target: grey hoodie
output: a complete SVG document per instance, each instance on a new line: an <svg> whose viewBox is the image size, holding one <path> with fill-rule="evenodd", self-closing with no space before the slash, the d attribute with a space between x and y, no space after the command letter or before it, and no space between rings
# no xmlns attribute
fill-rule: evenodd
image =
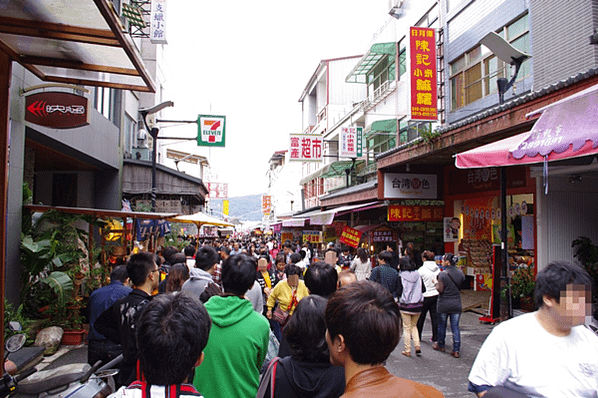
<svg viewBox="0 0 598 398"><path fill-rule="evenodd" d="M207 272L199 268L192 268L190 271L190 278L186 281L184 283L180 291L185 291L193 293L195 295L196 293L198 297L203 293L207 285L211 282L213 282L212 276Z"/></svg>

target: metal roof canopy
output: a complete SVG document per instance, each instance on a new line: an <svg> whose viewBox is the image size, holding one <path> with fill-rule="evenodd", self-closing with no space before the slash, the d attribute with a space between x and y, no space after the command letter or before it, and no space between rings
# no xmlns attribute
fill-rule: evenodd
<svg viewBox="0 0 598 398"><path fill-rule="evenodd" d="M176 216L178 213L166 213L132 212L106 209L85 208L71 207L27 204L26 204L22 206L34 212L44 212L50 210L54 210L65 213L70 213L87 215L91 215L95 217L128 218L155 219L168 219Z"/></svg>
<svg viewBox="0 0 598 398"><path fill-rule="evenodd" d="M141 58L140 54L109 0L5 0L0 9L0 48L41 80L68 84L98 86L147 92L155 92L155 85Z"/></svg>
<svg viewBox="0 0 598 398"><path fill-rule="evenodd" d="M311 174L305 177L300 180L300 185L306 184L308 182L317 178L328 178L342 176L344 175L346 169L352 167L353 161L351 160L340 160L328 164L317 170ZM361 160L355 161L355 167L359 166L366 161Z"/></svg>
<svg viewBox="0 0 598 398"><path fill-rule="evenodd" d="M346 78L345 81L349 83L367 83L366 76L377 63L386 55L390 55L394 57L396 53L396 42L389 42L387 43L377 43L373 44L365 55L360 59L358 63L349 74Z"/></svg>

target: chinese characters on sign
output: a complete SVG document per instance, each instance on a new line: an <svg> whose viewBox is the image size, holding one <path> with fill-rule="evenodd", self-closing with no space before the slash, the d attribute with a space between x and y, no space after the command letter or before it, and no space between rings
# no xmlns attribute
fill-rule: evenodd
<svg viewBox="0 0 598 398"><path fill-rule="evenodd" d="M43 126L60 129L64 129L81 127L88 124L88 116L87 107L88 101L86 97L63 92L43 92L41 93L27 95L25 103L25 120L32 123Z"/></svg>
<svg viewBox="0 0 598 398"><path fill-rule="evenodd" d="M198 146L212 146L225 147L225 128L226 116L198 115L198 134L197 138Z"/></svg>
<svg viewBox="0 0 598 398"><path fill-rule="evenodd" d="M303 233L303 242L318 243L322 243L323 241L322 236L322 232L320 231L312 231L304 230Z"/></svg>
<svg viewBox="0 0 598 398"><path fill-rule="evenodd" d="M223 209L222 213L226 216L230 215L229 214L229 201L227 200L223 200Z"/></svg>
<svg viewBox="0 0 598 398"><path fill-rule="evenodd" d="M349 127L347 128L343 128L340 137L340 152L339 157L345 157L352 158L361 157L362 155L363 136L361 127Z"/></svg>
<svg viewBox="0 0 598 398"><path fill-rule="evenodd" d="M156 44L167 44L166 35L166 23L165 19L166 9L166 0L152 0L150 20L150 39L151 43Z"/></svg>
<svg viewBox="0 0 598 398"><path fill-rule="evenodd" d="M208 182L207 185L208 190L208 194L211 199L224 199L228 198L228 183Z"/></svg>
<svg viewBox="0 0 598 398"><path fill-rule="evenodd" d="M341 234L339 241L342 243L346 244L351 247L356 248L358 247L361 238L362 232L351 227L345 226Z"/></svg>
<svg viewBox="0 0 598 398"><path fill-rule="evenodd" d="M323 140L321 135L310 135L300 134L296 135L290 134L290 161L322 161L323 157Z"/></svg>
<svg viewBox="0 0 598 398"><path fill-rule="evenodd" d="M443 221L443 206L414 206L392 205L388 205L388 221L398 222L399 221Z"/></svg>
<svg viewBox="0 0 598 398"><path fill-rule="evenodd" d="M384 178L384 195L385 199L396 198L423 199L437 199L437 175L403 174L389 173L385 173Z"/></svg>
<svg viewBox="0 0 598 398"><path fill-rule="evenodd" d="M263 195L262 198L262 213L266 215L269 215L271 212L271 206L272 208L271 200L271 196L267 195Z"/></svg>
<svg viewBox="0 0 598 398"><path fill-rule="evenodd" d="M421 120L436 121L438 117L437 106L437 78L435 30L431 28L410 27L411 81L411 120Z"/></svg>
<svg viewBox="0 0 598 398"><path fill-rule="evenodd" d="M372 231L372 242L378 243L381 242L390 242L394 241L393 235L392 231L384 230L382 231Z"/></svg>

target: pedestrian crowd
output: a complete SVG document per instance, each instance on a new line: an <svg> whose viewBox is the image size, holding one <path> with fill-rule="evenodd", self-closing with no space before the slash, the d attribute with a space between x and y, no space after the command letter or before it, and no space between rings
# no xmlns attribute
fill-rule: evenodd
<svg viewBox="0 0 598 398"><path fill-rule="evenodd" d="M113 269L110 284L97 290L90 298L89 362L107 361L122 353L124 358L116 381L121 388L110 397L342 397L442 397L441 393L433 387L389 374L384 364L403 336L403 356L422 356L422 332L428 312L432 327L431 348L445 353L447 325L450 321L452 336L451 357L460 358L461 342L459 323L462 310L460 291L466 278L452 253L445 253L439 265L432 251L417 252L409 242L402 252L390 245L373 258L365 247L354 250L332 244L322 248L286 241L279 246L275 239L233 239L186 246L183 251L165 246L159 254L141 252L131 255L126 264ZM598 337L582 327L592 283L583 268L565 263L549 264L538 276L536 303L540 310L498 325L482 347L469 376L469 390L481 397L570 396L595 397L598 390ZM534 329L544 337L537 341L535 332L522 336L519 328ZM558 382L560 372L567 372L567 381Z"/></svg>

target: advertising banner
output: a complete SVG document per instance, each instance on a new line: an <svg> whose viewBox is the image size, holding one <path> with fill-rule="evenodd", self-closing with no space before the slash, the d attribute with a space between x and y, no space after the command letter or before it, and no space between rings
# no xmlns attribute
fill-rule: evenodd
<svg viewBox="0 0 598 398"><path fill-rule="evenodd" d="M399 198L406 199L437 199L437 175L408 174L384 173L384 198L387 199Z"/></svg>
<svg viewBox="0 0 598 398"><path fill-rule="evenodd" d="M362 152L362 148L361 148L363 139L358 132L359 129L362 134L362 129L355 127L350 127L346 128L342 128L340 137L339 156L342 158L355 158L360 157Z"/></svg>
<svg viewBox="0 0 598 398"><path fill-rule="evenodd" d="M290 161L300 161L304 162L311 161L323 161L323 140L321 135L291 134L290 137Z"/></svg>
<svg viewBox="0 0 598 398"><path fill-rule="evenodd" d="M341 234L339 241L351 247L356 248L358 247L361 238L362 232L346 225Z"/></svg>
<svg viewBox="0 0 598 398"><path fill-rule="evenodd" d="M167 44L166 35L166 0L152 0L151 4L150 27L150 40L152 44Z"/></svg>
<svg viewBox="0 0 598 398"><path fill-rule="evenodd" d="M322 236L322 232L318 231L304 230L303 233L303 242L320 243L324 242L323 241Z"/></svg>
<svg viewBox="0 0 598 398"><path fill-rule="evenodd" d="M212 199L224 199L228 198L228 183L211 182L207 182L208 194L208 196Z"/></svg>
<svg viewBox="0 0 598 398"><path fill-rule="evenodd" d="M262 213L266 215L268 215L271 213L272 205L271 200L271 196L269 195L263 195L262 198Z"/></svg>
<svg viewBox="0 0 598 398"><path fill-rule="evenodd" d="M222 211L224 215L228 216L229 214L229 201L227 200L223 200L223 211Z"/></svg>
<svg viewBox="0 0 598 398"><path fill-rule="evenodd" d="M89 124L88 115L88 100L86 97L63 92L42 92L42 93L27 95L25 102L25 120L38 125L58 129L70 129L84 126Z"/></svg>
<svg viewBox="0 0 598 398"><path fill-rule="evenodd" d="M411 27L410 30L411 98L411 119L416 120L437 121L438 117L437 102L437 78L436 55L435 29L431 28Z"/></svg>
<svg viewBox="0 0 598 398"><path fill-rule="evenodd" d="M393 232L389 230L381 230L377 231L376 230L372 231L372 242L376 243L385 242L392 242L396 239L393 238Z"/></svg>
<svg viewBox="0 0 598 398"><path fill-rule="evenodd" d="M198 146L204 146L225 147L225 132L226 116L200 115L198 117L198 133L197 140Z"/></svg>
<svg viewBox="0 0 598 398"><path fill-rule="evenodd" d="M414 206L392 205L388 205L388 221L396 222L401 221L420 221L424 222L431 221L442 221L443 217L443 212L444 210L442 206L420 206L418 205Z"/></svg>

